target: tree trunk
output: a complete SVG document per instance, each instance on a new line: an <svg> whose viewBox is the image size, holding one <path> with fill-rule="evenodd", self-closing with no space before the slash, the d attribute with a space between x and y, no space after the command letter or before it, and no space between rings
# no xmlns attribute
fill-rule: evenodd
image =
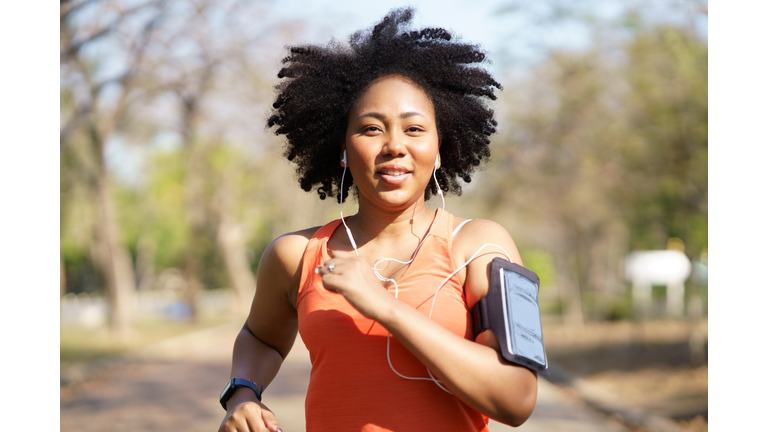
<svg viewBox="0 0 768 432"><path fill-rule="evenodd" d="M66 293L66 282L65 265L63 257L63 254L60 254L60 300L61 298L62 300Z"/></svg>
<svg viewBox="0 0 768 432"><path fill-rule="evenodd" d="M135 280L132 262L129 252L119 240L119 231L109 187L109 183L106 173L102 171L97 178L95 196L98 209L98 231L97 235L98 243L98 263L104 275L108 287L110 311L109 322L110 329L118 338L125 339L131 334L131 312L135 287Z"/></svg>
<svg viewBox="0 0 768 432"><path fill-rule="evenodd" d="M225 169L217 192L218 200L218 220L217 245L222 255L230 283L235 293L235 299L233 311L238 314L247 314L256 288L256 280L249 263L241 224L234 215L237 214L231 177L232 169Z"/></svg>
<svg viewBox="0 0 768 432"><path fill-rule="evenodd" d="M147 235L142 235L137 242L136 263L136 270L138 278L138 289L141 291L151 290L155 288L155 268L154 264L156 248L154 241Z"/></svg>
<svg viewBox="0 0 768 432"><path fill-rule="evenodd" d="M197 277L199 269L198 264L199 262L194 254L196 253L194 251L187 256L187 261L184 267L183 277L184 279L184 290L183 298L189 309L189 321L193 323L197 322L199 318L198 300L201 289L201 285Z"/></svg>
<svg viewBox="0 0 768 432"><path fill-rule="evenodd" d="M194 142L189 131L185 139L186 147L186 159L187 165L184 182L186 215L190 232L190 243L185 253L183 270L185 283L185 293L184 297L190 311L190 321L197 322L199 313L197 301L201 287L199 277L202 259L201 254L203 252L201 244L205 241L207 214L204 198L203 159L203 153L201 143Z"/></svg>
<svg viewBox="0 0 768 432"><path fill-rule="evenodd" d="M578 285L578 276L571 269L569 265L567 255L559 250L554 256L555 265L558 276L558 284L560 297L563 308L563 316L564 324L579 328L584 326L584 320L580 291Z"/></svg>
<svg viewBox="0 0 768 432"><path fill-rule="evenodd" d="M242 233L242 227L233 221L228 217L223 217L220 222L218 230L217 243L223 257L229 279L235 294L234 312L238 314L246 314L250 308L251 301L256 289L256 280L250 267Z"/></svg>

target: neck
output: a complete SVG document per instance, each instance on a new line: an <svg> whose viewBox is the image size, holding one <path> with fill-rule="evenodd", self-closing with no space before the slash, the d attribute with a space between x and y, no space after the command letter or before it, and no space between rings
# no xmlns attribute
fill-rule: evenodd
<svg viewBox="0 0 768 432"><path fill-rule="evenodd" d="M403 210L387 212L372 208L361 201L358 213L348 219L346 223L350 224L356 240L360 246L369 242L374 239L378 241L390 241L402 239L403 236L413 236L418 239L424 236L434 219L435 212L427 208L423 198Z"/></svg>

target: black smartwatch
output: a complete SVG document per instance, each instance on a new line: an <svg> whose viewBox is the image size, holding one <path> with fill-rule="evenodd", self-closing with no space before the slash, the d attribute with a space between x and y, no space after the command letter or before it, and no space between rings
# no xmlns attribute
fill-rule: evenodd
<svg viewBox="0 0 768 432"><path fill-rule="evenodd" d="M259 402L261 402L264 386L262 385L260 390L256 384L249 380L240 378L231 378L222 391L220 397L220 402L224 410L227 410L226 404L238 387L247 387L253 390Z"/></svg>

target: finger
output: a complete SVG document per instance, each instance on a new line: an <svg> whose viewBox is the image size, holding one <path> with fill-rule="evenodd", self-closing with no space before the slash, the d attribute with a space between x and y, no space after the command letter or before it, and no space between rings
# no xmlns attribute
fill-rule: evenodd
<svg viewBox="0 0 768 432"><path fill-rule="evenodd" d="M262 418L263 422L267 427L268 431L273 432L282 432L278 422L273 412L267 409L262 411Z"/></svg>
<svg viewBox="0 0 768 432"><path fill-rule="evenodd" d="M320 267L320 265L315 268L315 273L319 274L322 276L329 274L339 274L343 265L343 261L339 261L338 259L330 259L326 261Z"/></svg>
<svg viewBox="0 0 768 432"><path fill-rule="evenodd" d="M338 266L340 263L340 262L337 257L336 259L332 258L333 259L326 260L323 264L323 265L326 269L327 270L329 266L334 265L334 266Z"/></svg>
<svg viewBox="0 0 768 432"><path fill-rule="evenodd" d="M315 269L315 273L316 273L322 276L333 274L338 274L339 270L338 266L334 263L332 269L330 266L331 264L327 265L318 265Z"/></svg>
<svg viewBox="0 0 768 432"><path fill-rule="evenodd" d="M230 432L230 430L227 425L227 419L225 418L220 426L218 430L218 432Z"/></svg>
<svg viewBox="0 0 768 432"><path fill-rule="evenodd" d="M338 275L332 274L324 274L326 275L322 275L321 280L322 280L323 288L328 291L334 293L339 293L339 291L334 283L334 278L338 277Z"/></svg>
<svg viewBox="0 0 768 432"><path fill-rule="evenodd" d="M249 431L248 423L249 409L242 407L237 407L233 413L227 415L219 430L221 432L245 432Z"/></svg>
<svg viewBox="0 0 768 432"><path fill-rule="evenodd" d="M241 418L239 422L235 416L232 416L224 422L221 426L219 430L221 432L233 432L248 431L249 429L246 418Z"/></svg>
<svg viewBox="0 0 768 432"><path fill-rule="evenodd" d="M261 415L255 414L257 415L250 416L246 418L247 425L245 430L243 431L248 432L265 432L269 430L263 419L263 410Z"/></svg>
<svg viewBox="0 0 768 432"><path fill-rule="evenodd" d="M250 402L238 407L235 413L233 413L232 420L237 420L232 426L232 431L243 432L264 432L268 430L262 419L262 411L266 408L255 402Z"/></svg>

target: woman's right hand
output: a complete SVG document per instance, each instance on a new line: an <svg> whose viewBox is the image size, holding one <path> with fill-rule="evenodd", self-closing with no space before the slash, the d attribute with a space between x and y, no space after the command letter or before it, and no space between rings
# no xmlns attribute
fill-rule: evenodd
<svg viewBox="0 0 768 432"><path fill-rule="evenodd" d="M219 432L282 432L274 413L263 404L256 399L255 395L250 389L244 388L238 388L227 403L227 413L219 429Z"/></svg>

